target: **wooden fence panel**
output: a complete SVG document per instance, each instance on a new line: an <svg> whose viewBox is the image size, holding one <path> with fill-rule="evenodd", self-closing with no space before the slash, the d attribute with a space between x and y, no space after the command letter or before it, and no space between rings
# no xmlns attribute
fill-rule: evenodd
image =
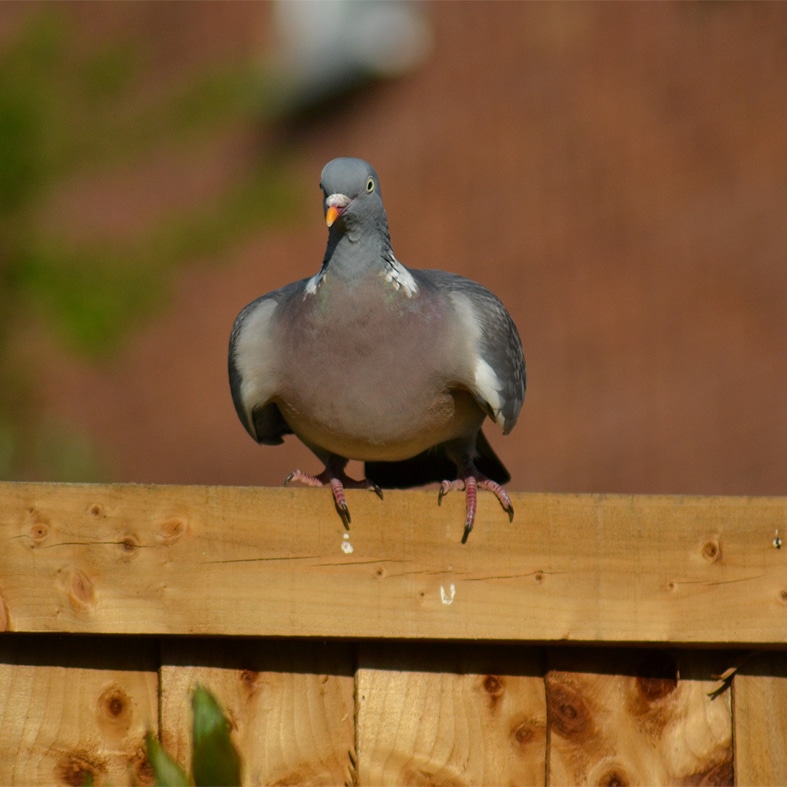
<svg viewBox="0 0 787 787"><path fill-rule="evenodd" d="M0 785L98 784L129 785L153 783L144 753L144 736L148 729L157 730L157 672L158 650L156 641L137 638L118 649L116 644L98 638L3 636L0 640Z"/></svg>
<svg viewBox="0 0 787 787"><path fill-rule="evenodd" d="M732 717L729 691L710 696L720 683L711 676L723 670L725 662L718 655L695 651L668 652L655 650L592 650L584 649L551 649L546 683L550 756L549 785L606 785L619 784L658 785L677 784L729 785L733 784Z"/></svg>
<svg viewBox="0 0 787 787"><path fill-rule="evenodd" d="M461 495L449 496L439 509L431 492L392 492L384 499L352 489L353 530L345 532L325 490L24 484L0 484L0 593L8 627L15 631L340 637L417 638L654 643L784 644L787 630L787 550L774 548L774 533L787 531L787 498L686 498L571 495L513 495L518 514L513 525L487 497L469 544L459 544L463 509Z"/></svg>
<svg viewBox="0 0 787 787"><path fill-rule="evenodd" d="M787 655L783 652L765 652L754 654L743 661L733 680L734 700L736 775L738 785L770 785L777 787L787 786Z"/></svg>
<svg viewBox="0 0 787 787"><path fill-rule="evenodd" d="M216 696L230 719L233 739L243 759L244 784L317 785L341 785L352 781L354 738L354 649L347 644L305 641L237 640L167 639L162 648L161 689L161 713L162 741L166 749L184 766L191 762L191 691L200 682Z"/></svg>
<svg viewBox="0 0 787 787"><path fill-rule="evenodd" d="M787 498L687 498L571 495L514 495L518 521L511 525L490 496L483 496L478 524L467 546L459 543L463 510L461 495L449 496L439 509L431 492L391 492L384 500L352 490L353 529L345 532L325 490L27 484L0 484L0 696L0 784L149 785L153 778L143 752L144 731L159 728L165 746L184 764L190 759L191 690L198 680L212 690L227 710L245 763L245 784L495 784L698 783L787 784L787 553L777 536L787 532ZM772 649L767 654L739 661L752 648ZM712 679L726 670L731 685Z"/></svg>
<svg viewBox="0 0 787 787"><path fill-rule="evenodd" d="M150 638L5 635L0 642L0 783L32 785L149 785L153 781L143 753L144 731L156 728L159 715L164 745L184 764L190 760L191 690L198 680L215 692L231 719L234 739L244 759L244 784L358 785L455 783L496 784L729 784L750 785L782 785L787 771L787 660L782 652L760 653L741 663L741 652L600 648L537 648L526 646L395 642L378 643L166 638L159 643ZM715 677L740 665L728 685Z"/></svg>
<svg viewBox="0 0 787 787"><path fill-rule="evenodd" d="M360 650L357 680L357 752L360 787L390 785L479 784L543 785L545 780L546 716L541 652L534 649L484 646L422 645L415 647L399 643L366 645Z"/></svg>

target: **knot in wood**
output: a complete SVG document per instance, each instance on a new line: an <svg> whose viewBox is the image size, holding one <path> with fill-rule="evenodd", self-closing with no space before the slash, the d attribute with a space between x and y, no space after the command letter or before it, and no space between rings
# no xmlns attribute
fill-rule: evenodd
<svg viewBox="0 0 787 787"><path fill-rule="evenodd" d="M157 539L165 545L169 545L180 539L182 535L186 532L187 524L184 519L177 517L173 517L166 520L159 525L156 535Z"/></svg>
<svg viewBox="0 0 787 787"><path fill-rule="evenodd" d="M49 533L49 528L47 524L43 522L35 522L29 529L30 536L35 546L41 544L47 537Z"/></svg>
<svg viewBox="0 0 787 787"><path fill-rule="evenodd" d="M710 539L703 544L702 549L702 556L709 562L717 562L721 557L721 548L719 542L714 539Z"/></svg>
<svg viewBox="0 0 787 787"><path fill-rule="evenodd" d="M155 783L155 773L144 748L138 747L134 752L127 760L137 778L137 782L141 785L151 785Z"/></svg>
<svg viewBox="0 0 787 787"><path fill-rule="evenodd" d="M517 744L521 746L526 744L533 740L535 733L533 726L530 720L523 721L515 727L512 734Z"/></svg>
<svg viewBox="0 0 787 787"><path fill-rule="evenodd" d="M115 728L119 727L126 728L130 725L132 712L131 707L131 703L127 694L119 685L113 684L105 689L98 698L98 711L101 719Z"/></svg>
<svg viewBox="0 0 787 787"><path fill-rule="evenodd" d="M27 515L26 520L28 524L28 533L31 540L31 548L35 548L44 542L48 536L50 531L50 519L34 506L27 507Z"/></svg>
<svg viewBox="0 0 787 787"><path fill-rule="evenodd" d="M496 697L501 695L504 690L504 685L502 680L500 677L493 675L488 675L484 678L483 685L484 689L487 693Z"/></svg>
<svg viewBox="0 0 787 787"><path fill-rule="evenodd" d="M626 787L631 783L625 774L620 769L615 769L605 773L598 782L599 787Z"/></svg>
<svg viewBox="0 0 787 787"><path fill-rule="evenodd" d="M552 729L563 737L578 740L585 740L593 734L593 725L588 706L579 692L573 686L552 680L548 682L547 688L549 721Z"/></svg>
<svg viewBox="0 0 787 787"><path fill-rule="evenodd" d="M71 576L69 591L69 595L72 601L81 606L93 604L95 600L95 593L93 585L89 577L80 570L75 570Z"/></svg>
<svg viewBox="0 0 787 787"><path fill-rule="evenodd" d="M636 681L639 692L647 702L654 702L663 698L675 691L678 683L678 671L676 663L669 654L657 651L643 656L639 663Z"/></svg>
<svg viewBox="0 0 787 787"><path fill-rule="evenodd" d="M81 787L86 784L93 784L99 781L100 777L107 771L106 765L97 758L89 755L83 751L74 751L63 756L55 766L55 778L59 783L69 785L73 787Z"/></svg>
<svg viewBox="0 0 787 787"><path fill-rule="evenodd" d="M120 547L123 552L128 554L132 554L139 548L140 544L136 536L130 534L123 537L120 542Z"/></svg>
<svg viewBox="0 0 787 787"><path fill-rule="evenodd" d="M259 672L252 669L243 669L240 673L240 681L244 690L249 693L253 693L258 689L259 676Z"/></svg>
<svg viewBox="0 0 787 787"><path fill-rule="evenodd" d="M705 785L728 785L734 783L734 771L732 755L728 752L727 755L722 761L716 763L709 768L702 772L690 774L690 779L685 779L684 783L689 783Z"/></svg>

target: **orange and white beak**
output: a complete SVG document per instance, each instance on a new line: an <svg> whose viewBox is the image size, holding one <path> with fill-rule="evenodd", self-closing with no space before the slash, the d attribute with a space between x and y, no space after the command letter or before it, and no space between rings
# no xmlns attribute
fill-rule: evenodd
<svg viewBox="0 0 787 787"><path fill-rule="evenodd" d="M325 203L326 208L325 215L326 224L330 228L339 217L340 217L351 201L346 195L336 193L331 195L326 198Z"/></svg>

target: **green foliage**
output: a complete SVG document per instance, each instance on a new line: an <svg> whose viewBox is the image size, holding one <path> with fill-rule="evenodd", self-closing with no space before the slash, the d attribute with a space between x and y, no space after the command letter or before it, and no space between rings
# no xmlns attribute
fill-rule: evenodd
<svg viewBox="0 0 787 787"><path fill-rule="evenodd" d="M161 787L189 787L190 783L188 777L179 765L164 749L152 733L148 732L146 736L146 745L147 757L153 770L156 786Z"/></svg>
<svg viewBox="0 0 787 787"><path fill-rule="evenodd" d="M230 738L230 725L216 699L203 686L197 686L192 701L194 718L193 723L193 749L192 772L195 784L199 787L239 785L241 764L239 755Z"/></svg>
<svg viewBox="0 0 787 787"><path fill-rule="evenodd" d="M189 148L196 151L232 124L256 125L262 114L263 78L254 62L215 63L159 85L146 46L129 35L86 46L71 17L56 5L33 6L0 52L0 478L42 473L30 447L42 432L35 415L34 382L25 378L9 357L9 349L32 318L46 327L71 350L98 361L111 355L141 322L166 304L175 272L187 262L216 255L264 225L283 220L295 202L285 161L261 161L247 168L221 193L214 193L206 203L170 209L134 237L112 240L56 229L42 218L48 199L84 173L104 174L149 158L155 151Z"/></svg>
<svg viewBox="0 0 787 787"><path fill-rule="evenodd" d="M195 257L220 251L263 223L281 219L293 200L280 166L253 166L224 194L213 195L209 204L164 215L155 227L129 242L76 242L37 225L37 208L54 188L77 172L94 171L136 160L165 145L198 144L238 118L254 124L260 105L260 76L250 64L219 65L190 74L181 85L149 95L144 82L150 79L139 51L125 41L109 41L98 52L78 52L68 25L56 9L48 8L31 16L14 41L0 56L0 220L8 219L0 234L3 250L1 282L35 305L75 349L96 357L113 351L132 326L164 300L173 269Z"/></svg>
<svg viewBox="0 0 787 787"><path fill-rule="evenodd" d="M152 767L157 787L184 787L192 784L198 787L233 787L241 784L241 759L230 738L230 725L219 703L207 689L198 684L192 697L193 725L192 730L193 752L192 758L191 779L174 759L168 755L155 737L149 732L146 737L147 755Z"/></svg>

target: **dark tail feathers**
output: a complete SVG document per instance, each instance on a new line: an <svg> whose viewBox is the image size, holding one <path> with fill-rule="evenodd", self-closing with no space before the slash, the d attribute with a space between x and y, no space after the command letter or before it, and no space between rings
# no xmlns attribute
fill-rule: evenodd
<svg viewBox="0 0 787 787"><path fill-rule="evenodd" d="M365 477L383 488L407 488L447 480L455 480L457 476L457 469L453 462L446 456L443 446L438 445L412 458L396 462L365 462ZM476 440L476 448L478 455L475 460L476 467L483 474L500 484L506 484L510 479L510 475L489 444L482 431L479 430Z"/></svg>

